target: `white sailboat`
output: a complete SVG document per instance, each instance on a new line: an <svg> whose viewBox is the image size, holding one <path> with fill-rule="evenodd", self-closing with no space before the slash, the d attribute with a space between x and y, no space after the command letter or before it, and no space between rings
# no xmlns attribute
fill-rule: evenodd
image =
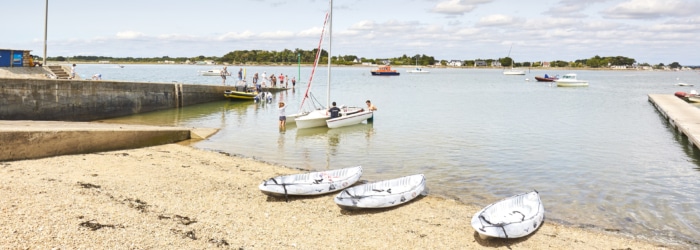
<svg viewBox="0 0 700 250"><path fill-rule="evenodd" d="M419 67L418 64L418 59L416 56L416 68L412 70L407 70L408 73L428 73L431 71L423 70L423 68Z"/></svg>
<svg viewBox="0 0 700 250"><path fill-rule="evenodd" d="M308 128L317 127L325 125L325 119L321 120L320 116L325 116L326 109L319 104L316 107L316 100L310 92L311 85L320 56L321 52L321 46L323 42L323 36L324 38L326 24L329 20L329 13L327 13L325 19L315 58L314 63L307 86L307 88L298 113L287 115L287 123L294 123L302 117L306 117L296 124L298 128ZM312 107L306 108L305 104ZM330 78L330 67L329 68L329 80ZM328 64L330 66L330 58ZM310 102L306 102L308 98ZM307 116L312 114L312 116Z"/></svg>
<svg viewBox="0 0 700 250"><path fill-rule="evenodd" d="M326 109L316 109L303 116L296 117L295 121L298 129L310 128L317 127L326 126L326 120L331 118ZM326 17L329 27L329 45L328 54L331 55L332 39L332 0L331 0L330 4L330 8L329 12ZM330 106L330 98L331 62L331 58L332 57L328 56L327 68L328 72L327 85L327 106ZM307 88L306 94L304 98L305 99L309 98L309 88ZM320 46L320 42L318 51L320 54ZM318 60L319 54L317 54L316 60ZM309 81L309 86L310 88L311 81Z"/></svg>
<svg viewBox="0 0 700 250"><path fill-rule="evenodd" d="M504 70L503 73L505 75L525 75L525 72L526 71L513 68L515 63L514 62L511 57L511 69L507 70ZM510 53L512 49L512 44L511 47L509 50L508 57L510 57Z"/></svg>
<svg viewBox="0 0 700 250"><path fill-rule="evenodd" d="M372 117L373 115L371 111L356 107L349 107L341 106L341 116L330 119L330 114L324 109L319 109L312 111L305 115L294 118L298 129L310 128L327 126L331 128L336 128L358 124ZM328 54L331 55L332 41L332 14L333 4L331 0L329 13L327 17L329 28L329 43ZM327 106L330 106L330 94L331 72L331 58L328 56L327 70L328 68L327 91ZM307 95L309 90L307 88Z"/></svg>

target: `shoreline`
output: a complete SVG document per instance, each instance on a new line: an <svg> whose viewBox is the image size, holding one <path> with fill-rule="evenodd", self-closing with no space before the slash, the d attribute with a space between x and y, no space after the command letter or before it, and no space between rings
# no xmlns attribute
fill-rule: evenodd
<svg viewBox="0 0 700 250"><path fill-rule="evenodd" d="M497 239L481 240L469 223L471 216L480 209L446 197L428 195L401 206L386 209L350 211L341 210L332 200L337 193L319 196L291 198L289 202L262 194L257 187L263 179L304 171L240 156L193 148L185 142L144 148L6 162L0 162L0 195L5 198L1 206L4 237L0 241L0 245L16 248L30 247L43 248L236 248L247 249L264 248L307 249L318 248L319 244L331 249L386 248L471 249L489 247L502 247L522 249L579 249L584 248L607 249L676 249L684 246L666 245L618 233L568 226L547 220L535 233L521 239Z"/></svg>

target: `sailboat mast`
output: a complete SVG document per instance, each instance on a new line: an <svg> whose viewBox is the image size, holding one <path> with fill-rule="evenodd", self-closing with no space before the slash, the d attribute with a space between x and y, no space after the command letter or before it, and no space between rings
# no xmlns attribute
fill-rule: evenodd
<svg viewBox="0 0 700 250"><path fill-rule="evenodd" d="M331 54L332 40L332 24L333 12L332 14L333 8L333 2L334 1L330 0L330 9L329 14L330 12L329 23L329 38L328 59L328 63L327 67L328 67L327 88L327 106L325 107L331 108L330 95L331 72L331 58L332 52Z"/></svg>

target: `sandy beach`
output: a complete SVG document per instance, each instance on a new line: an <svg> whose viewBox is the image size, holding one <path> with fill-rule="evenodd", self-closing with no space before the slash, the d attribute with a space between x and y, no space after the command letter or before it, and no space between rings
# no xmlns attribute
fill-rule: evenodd
<svg viewBox="0 0 700 250"><path fill-rule="evenodd" d="M274 176L304 172L247 158L201 150L178 144L169 144L153 147L88 154L61 156L32 160L0 162L0 225L0 245L2 249L298 249L468 249L494 248L515 249L672 249L680 247L637 239L617 233L561 226L546 220L540 229L528 237L517 239L480 239L468 222L479 208L465 205L457 201L429 195L398 207L376 210L344 211L333 202L334 193L315 197L294 197L287 202L283 199L269 197L258 191L258 185L264 180Z"/></svg>

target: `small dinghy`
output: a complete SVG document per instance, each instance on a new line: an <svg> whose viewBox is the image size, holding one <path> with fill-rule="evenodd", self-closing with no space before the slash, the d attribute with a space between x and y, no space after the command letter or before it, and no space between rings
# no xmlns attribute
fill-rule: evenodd
<svg viewBox="0 0 700 250"><path fill-rule="evenodd" d="M426 181L423 174L418 174L400 178L359 185L346 189L341 192L335 197L335 201L341 208L351 210L362 208L381 208L395 206L405 203L414 199L424 191Z"/></svg>
<svg viewBox="0 0 700 250"><path fill-rule="evenodd" d="M530 192L513 196L502 200L487 206L475 214L472 218L471 222L472 226L479 234L481 238L495 237L502 238L517 238L529 235L540 227L544 219L544 208L537 191Z"/></svg>
<svg viewBox="0 0 700 250"><path fill-rule="evenodd" d="M271 196L283 196L288 199L288 195L318 195L341 190L350 186L359 180L362 174L362 166L356 166L347 168L332 170L282 176L275 177L264 181L259 185L259 189L264 193Z"/></svg>

